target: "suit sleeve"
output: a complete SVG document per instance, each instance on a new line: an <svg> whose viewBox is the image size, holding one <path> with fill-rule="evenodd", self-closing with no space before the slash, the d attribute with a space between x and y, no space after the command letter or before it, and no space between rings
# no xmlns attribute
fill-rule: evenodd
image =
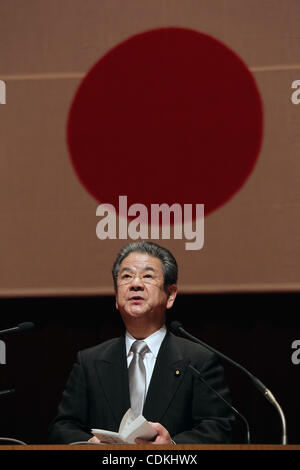
<svg viewBox="0 0 300 470"><path fill-rule="evenodd" d="M194 373L189 369L188 374L193 374L192 380L193 388L191 408L192 424L191 429L172 436L175 443L206 444L225 444L231 442L231 429L235 418L233 413L229 406L225 404L221 398L215 393ZM225 383L223 368L215 355L211 355L202 366L195 364L191 364L199 371L206 382L227 401L230 403L230 395L229 390Z"/></svg>
<svg viewBox="0 0 300 470"><path fill-rule="evenodd" d="M87 420L87 390L85 376L81 360L80 351L77 356L77 360L74 364L65 389L63 393L61 402L58 409L58 415L52 422L49 428L49 442L57 444L68 444L74 442L89 440L92 436L89 428L88 430L86 424Z"/></svg>

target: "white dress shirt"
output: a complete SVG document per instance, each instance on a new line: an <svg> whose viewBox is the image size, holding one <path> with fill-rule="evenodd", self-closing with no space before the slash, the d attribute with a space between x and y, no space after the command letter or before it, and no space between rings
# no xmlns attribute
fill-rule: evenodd
<svg viewBox="0 0 300 470"><path fill-rule="evenodd" d="M148 345L149 350L144 356L143 361L145 366L146 374L146 393L147 393L149 385L154 368L157 356L162 342L166 334L166 329L165 325L148 337L142 340ZM133 353L130 349L133 343L136 339L127 331L125 339L126 343L127 364L128 368L130 364L133 357Z"/></svg>

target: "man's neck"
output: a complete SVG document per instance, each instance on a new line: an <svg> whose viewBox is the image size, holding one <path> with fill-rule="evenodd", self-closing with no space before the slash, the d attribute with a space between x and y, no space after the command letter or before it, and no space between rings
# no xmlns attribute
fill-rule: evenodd
<svg viewBox="0 0 300 470"><path fill-rule="evenodd" d="M130 334L132 336L136 339L144 339L148 337L160 329L164 324L163 322L162 324L156 325L140 325L134 324L130 325L126 325L126 329Z"/></svg>

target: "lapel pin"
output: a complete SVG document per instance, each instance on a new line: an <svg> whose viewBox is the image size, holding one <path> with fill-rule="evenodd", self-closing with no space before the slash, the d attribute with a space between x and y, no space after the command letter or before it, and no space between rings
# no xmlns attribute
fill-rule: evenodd
<svg viewBox="0 0 300 470"><path fill-rule="evenodd" d="M178 376L179 376L181 372L179 372L181 371L177 369L175 372L175 375Z"/></svg>

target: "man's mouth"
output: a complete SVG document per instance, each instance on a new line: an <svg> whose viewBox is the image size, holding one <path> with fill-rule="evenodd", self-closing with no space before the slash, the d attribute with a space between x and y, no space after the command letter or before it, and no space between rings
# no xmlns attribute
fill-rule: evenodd
<svg viewBox="0 0 300 470"><path fill-rule="evenodd" d="M140 296L133 296L128 300L133 301L140 301L144 300L144 298Z"/></svg>

